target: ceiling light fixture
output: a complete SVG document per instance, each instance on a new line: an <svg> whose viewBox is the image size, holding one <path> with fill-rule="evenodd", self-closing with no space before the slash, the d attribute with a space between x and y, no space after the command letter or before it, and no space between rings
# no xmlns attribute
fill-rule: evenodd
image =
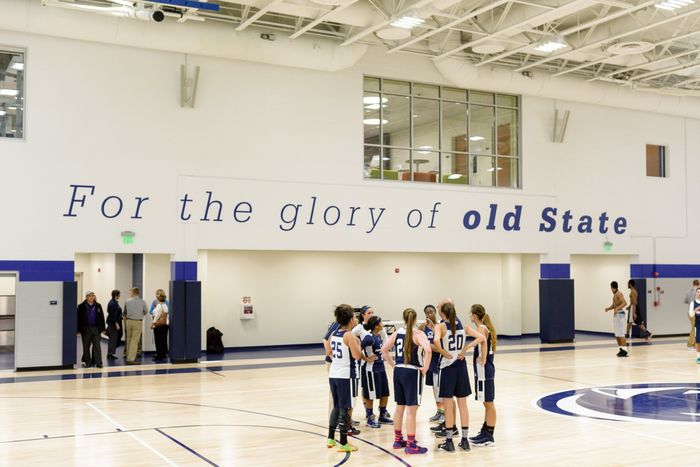
<svg viewBox="0 0 700 467"><path fill-rule="evenodd" d="M6 111L2 110L0 110L0 117L1 117L6 115Z"/></svg>
<svg viewBox="0 0 700 467"><path fill-rule="evenodd" d="M380 97L378 96L367 96L363 97L363 104L366 105L378 105L380 102ZM388 98L381 98L381 103L384 103L388 102Z"/></svg>
<svg viewBox="0 0 700 467"><path fill-rule="evenodd" d="M453 180L458 179L463 177L463 175L461 174L450 174L447 178L451 180Z"/></svg>
<svg viewBox="0 0 700 467"><path fill-rule="evenodd" d="M670 11L676 10L695 3L695 0L668 0L655 5L656 8L665 10Z"/></svg>
<svg viewBox="0 0 700 467"><path fill-rule="evenodd" d="M374 118L367 118L369 119L364 119L363 122L366 125L372 125L387 124L389 120Z"/></svg>
<svg viewBox="0 0 700 467"><path fill-rule="evenodd" d="M416 27L424 23L426 21L423 19L410 16L404 16L391 23L392 26L405 29L411 29Z"/></svg>
<svg viewBox="0 0 700 467"><path fill-rule="evenodd" d="M418 153L423 154L430 154L431 151L433 147L431 146L420 146L418 152Z"/></svg>
<svg viewBox="0 0 700 467"><path fill-rule="evenodd" d="M19 70L24 70L24 63L16 62L11 66L12 69Z"/></svg>
<svg viewBox="0 0 700 467"><path fill-rule="evenodd" d="M568 44L564 41L562 37L556 36L550 40L543 42L539 43L534 49L541 52L549 53L568 47Z"/></svg>
<svg viewBox="0 0 700 467"><path fill-rule="evenodd" d="M0 89L0 95L3 96L16 96L20 93L19 92L18 90L10 89Z"/></svg>
<svg viewBox="0 0 700 467"><path fill-rule="evenodd" d="M476 135L478 136L473 136L469 138L470 141L475 142L482 141L486 139L482 136L480 136Z"/></svg>
<svg viewBox="0 0 700 467"><path fill-rule="evenodd" d="M494 170L499 170L499 171L503 169L500 167L499 167L495 169L493 167L488 169L487 168L487 172L494 172Z"/></svg>

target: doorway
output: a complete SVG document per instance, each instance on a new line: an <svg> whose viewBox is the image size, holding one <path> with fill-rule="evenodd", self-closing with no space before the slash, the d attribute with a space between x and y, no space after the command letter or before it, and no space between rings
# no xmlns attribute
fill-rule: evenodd
<svg viewBox="0 0 700 467"><path fill-rule="evenodd" d="M15 332L16 292L17 273L3 273L0 273L0 370L10 370L14 368Z"/></svg>

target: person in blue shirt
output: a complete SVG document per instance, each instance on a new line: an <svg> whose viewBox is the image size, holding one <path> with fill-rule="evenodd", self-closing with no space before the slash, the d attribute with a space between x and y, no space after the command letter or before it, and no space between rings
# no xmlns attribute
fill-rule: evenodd
<svg viewBox="0 0 700 467"><path fill-rule="evenodd" d="M120 291L115 289L111 293L111 299L108 305L107 319L106 321L109 340L108 347L107 359L112 360L116 359L116 351L122 320L122 310L118 301L120 297Z"/></svg>
<svg viewBox="0 0 700 467"><path fill-rule="evenodd" d="M375 360L363 360L361 370L363 396L367 419L367 427L378 428L383 424L393 424L393 420L391 419L387 410L387 403L390 395L389 384L381 354L381 347L383 343L381 336L383 327L381 318L377 316L371 316L363 325L364 330L360 346L365 357L376 356ZM373 412L373 402L379 398L379 407L380 413L378 421Z"/></svg>
<svg viewBox="0 0 700 467"><path fill-rule="evenodd" d="M151 303L150 307L149 308L149 313L152 319L154 315L154 311L159 302L157 297L160 295L166 296L166 295L163 289L157 289L155 293L155 297L156 297ZM171 310L169 301L166 298L165 303L168 310Z"/></svg>

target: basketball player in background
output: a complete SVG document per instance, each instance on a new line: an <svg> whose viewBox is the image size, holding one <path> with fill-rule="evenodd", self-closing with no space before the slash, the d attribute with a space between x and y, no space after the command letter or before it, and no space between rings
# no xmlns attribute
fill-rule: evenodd
<svg viewBox="0 0 700 467"><path fill-rule="evenodd" d="M613 311L613 317L614 333L619 349L616 357L628 357L628 353L625 348L626 344L625 333L626 328L625 309L627 304L621 291L619 291L617 282L613 281L610 285L613 296L613 303L603 311Z"/></svg>

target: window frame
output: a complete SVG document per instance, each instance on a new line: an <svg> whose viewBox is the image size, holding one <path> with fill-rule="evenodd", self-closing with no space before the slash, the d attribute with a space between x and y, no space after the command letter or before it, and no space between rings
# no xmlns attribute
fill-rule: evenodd
<svg viewBox="0 0 700 467"><path fill-rule="evenodd" d="M22 115L21 126L22 130L21 137L7 137L3 135L0 135L0 141L17 141L26 142L27 138L27 100L27 75L28 49L25 47L11 46L0 43L0 52L15 53L22 53L24 66L23 70L23 75L22 90L21 94L22 98Z"/></svg>

